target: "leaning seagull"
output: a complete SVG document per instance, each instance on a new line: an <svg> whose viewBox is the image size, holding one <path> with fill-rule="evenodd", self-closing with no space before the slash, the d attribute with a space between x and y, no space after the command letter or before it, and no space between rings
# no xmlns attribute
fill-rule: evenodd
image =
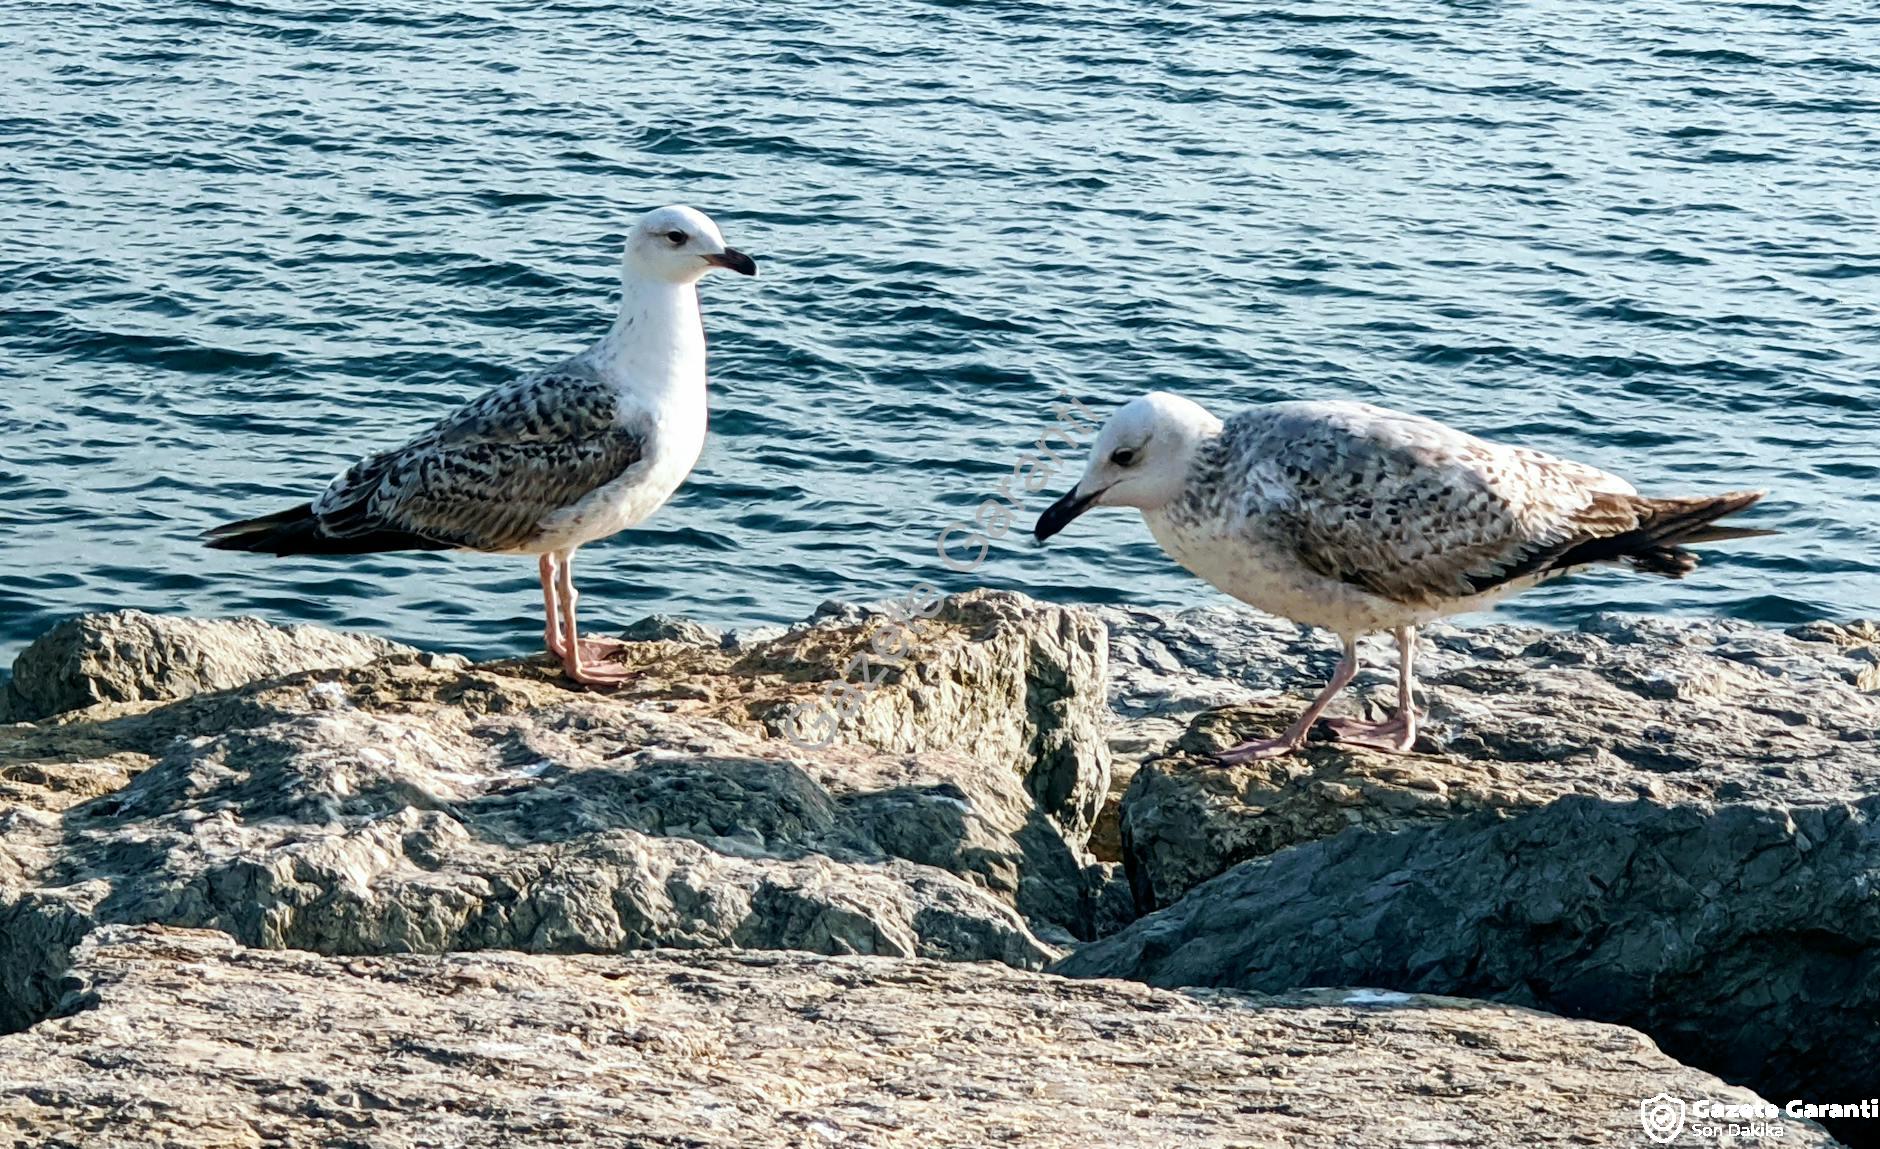
<svg viewBox="0 0 1880 1149"><path fill-rule="evenodd" d="M1416 625L1482 608L1582 564L1618 562L1677 579L1695 568L1698 558L1681 546L1771 533L1709 525L1758 501L1761 491L1666 499L1642 497L1626 481L1590 466L1478 438L1431 420L1355 402L1281 402L1249 408L1223 423L1200 405L1174 394L1155 392L1125 404L1103 427L1079 483L1040 516L1033 533L1042 543L1094 504L1140 508L1155 540L1178 563L1232 596L1269 613L1336 632L1344 652L1328 686L1282 735L1232 747L1219 760L1231 764L1292 752L1359 667L1356 640L1369 632L1394 630L1399 646L1398 710L1387 722L1328 721L1342 742L1407 753L1417 737L1412 666Z"/></svg>
<svg viewBox="0 0 1880 1149"><path fill-rule="evenodd" d="M599 343L554 368L524 376L464 406L400 447L366 457L335 478L317 498L286 511L215 528L204 535L211 548L285 555L452 549L537 556L546 617L545 642L571 679L595 686L617 685L629 675L605 659L619 643L578 637L572 559L577 547L641 523L671 496L698 460L707 430L706 349L695 283L715 266L754 276L753 258L725 245L719 229L706 215L686 206L667 206L640 217L626 239L619 316Z"/></svg>

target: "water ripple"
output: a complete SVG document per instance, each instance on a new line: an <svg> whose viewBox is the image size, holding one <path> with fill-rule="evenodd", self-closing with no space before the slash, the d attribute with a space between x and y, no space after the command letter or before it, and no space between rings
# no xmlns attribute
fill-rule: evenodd
<svg viewBox="0 0 1880 1149"><path fill-rule="evenodd" d="M948 0L855 10L680 4L292 5L272 0L0 2L7 103L0 121L0 659L63 612L121 606L303 618L489 654L531 646L532 572L505 558L417 555L269 562L201 551L192 535L218 520L306 496L365 448L393 443L477 391L576 350L605 326L622 226L639 209L682 198L700 204L764 262L758 282L707 282L714 432L692 482L646 529L584 551L583 582L597 622L667 609L730 624L799 618L824 598L897 596L916 581L1013 586L1064 600L1188 605L1218 597L1171 566L1129 514L1097 514L1041 552L1008 535L970 578L936 564L935 533L974 506L1036 441L1061 388L1098 410L1158 386L1222 409L1280 397L1346 395L1405 407L1621 470L1649 491L1767 486L1754 520L1782 535L1726 549L1681 583L1595 575L1524 596L1511 613L1561 623L1598 608L1726 614L1775 622L1876 612L1880 556L1880 246L1870 160L1880 145L1873 17L1842 6L1671 0L1622 8L1456 2L1394 15L1352 0L1240 4Z"/></svg>

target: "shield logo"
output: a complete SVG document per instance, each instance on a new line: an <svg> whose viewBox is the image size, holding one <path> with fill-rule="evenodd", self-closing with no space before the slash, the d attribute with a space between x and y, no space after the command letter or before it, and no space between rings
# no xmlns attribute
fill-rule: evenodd
<svg viewBox="0 0 1880 1149"><path fill-rule="evenodd" d="M1641 1119L1645 1135L1655 1143L1668 1144L1674 1140L1682 1130L1685 1122L1685 1101L1665 1093L1641 1101Z"/></svg>

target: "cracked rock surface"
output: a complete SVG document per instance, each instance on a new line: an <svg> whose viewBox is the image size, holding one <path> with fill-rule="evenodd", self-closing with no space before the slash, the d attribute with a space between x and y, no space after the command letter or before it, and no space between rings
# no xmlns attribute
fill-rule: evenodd
<svg viewBox="0 0 1880 1149"><path fill-rule="evenodd" d="M1632 1031L1503 1006L1356 990L1268 996L1071 981L997 966L782 953L543 956L499 952L344 959L240 947L221 934L111 926L79 948L61 1017L0 1041L0 1136L45 1149L116 1149L134 1146L438 1149L493 1145L782 1149L821 1144L897 1149L1018 1144L1034 1149L1191 1146L1332 1149L1355 1145L1641 1145L1639 1099L1658 1093L1744 1104L1754 1096L1673 1062ZM1835 1144L1814 1125L1784 1121L1784 1146Z"/></svg>
<svg viewBox="0 0 1880 1149"><path fill-rule="evenodd" d="M349 955L504 948L543 952L613 952L654 946L780 948L1042 965L1101 917L1118 886L1081 849L1108 773L1100 726L1104 631L1094 620L1007 594L979 593L949 600L919 628L919 658L867 693L847 742L809 752L775 735L776 714L839 672L879 619L830 620L737 650L704 633L634 644L627 655L645 674L627 689L606 695L576 691L535 661L471 667L460 659L390 651L370 661L309 670L249 660L256 682L155 700L99 704L0 732L0 1026L17 1028L52 1007L69 949L99 924L150 922L221 929L244 943ZM197 640L178 639L188 620L165 621L168 645L207 649L261 625L204 623ZM129 627L113 617L70 624L35 645L42 651ZM84 648L59 661L102 666L108 657ZM152 664L114 641L110 655Z"/></svg>
<svg viewBox="0 0 1880 1149"><path fill-rule="evenodd" d="M1211 756L1239 739L1280 729L1328 670L1333 651L1297 628L1219 611L1165 616L1110 612L1116 709L1181 729L1136 765L1122 744L1117 759L1133 773L1118 809L1119 847L1142 918L1053 967L1070 976L1131 978L1162 986L1230 986L1268 991L1305 985L1365 985L1493 999L1639 1027L1673 1055L1779 1098L1872 1097L1880 1087L1880 1044L1870 1020L1880 1005L1880 697L1880 631L1869 623L1806 626L1784 633L1735 622L1592 617L1578 633L1518 627L1430 628L1420 662L1430 723L1413 756L1389 756L1317 743L1295 756L1220 769ZM1394 659L1368 670L1343 712L1394 705Z"/></svg>
<svg viewBox="0 0 1880 1149"><path fill-rule="evenodd" d="M203 691L243 686L264 678L309 669L359 666L392 653L416 654L412 648L373 637L340 633L309 625L277 627L256 619L210 620L165 617L129 610L81 616L56 625L17 656L11 680L0 691L0 722L31 721L102 702L160 701L185 697Z"/></svg>
<svg viewBox="0 0 1880 1149"><path fill-rule="evenodd" d="M544 658L483 664L305 627L103 614L55 627L17 662L0 721L0 1033L0 1101L0 1135L48 1145L1074 1145L1639 1144L1640 1097L1857 1099L1880 1093L1871 1017L1880 1005L1880 629L1867 622L1793 628L1596 616L1573 633L1504 625L1429 628L1419 666L1428 721L1416 755L1396 758L1317 743L1295 757L1218 770L1216 749L1284 726L1329 673L1336 651L1320 636L1242 612L1081 610L986 590L952 597L910 627L908 659L870 666L830 746L792 744L784 722L904 624L869 609L829 603L804 625L725 634L683 619L649 618L629 630L630 685L605 695L571 687ZM1394 701L1394 664L1385 657L1337 708L1379 714ZM1798 1125L1786 1144L1831 1143Z"/></svg>
<svg viewBox="0 0 1880 1149"><path fill-rule="evenodd" d="M1880 791L1880 640L1873 625L1805 627L1788 634L1740 622L1665 620L1599 615L1575 633L1507 625L1426 628L1417 662L1427 720L1415 756L1395 756L1317 743L1299 754L1222 769L1212 755L1242 739L1275 733L1293 719L1336 662L1336 645L1306 629L1240 612L1207 609L1173 616L1105 609L1112 632L1112 697L1123 733L1111 738L1130 777L1117 812L1120 851L1142 911L1161 908L1238 862L1360 826L1384 831L1492 810L1533 810L1569 794L1671 806L1745 802L1785 806L1847 801ZM1377 646L1357 686L1332 712L1384 717L1395 704L1395 657Z"/></svg>

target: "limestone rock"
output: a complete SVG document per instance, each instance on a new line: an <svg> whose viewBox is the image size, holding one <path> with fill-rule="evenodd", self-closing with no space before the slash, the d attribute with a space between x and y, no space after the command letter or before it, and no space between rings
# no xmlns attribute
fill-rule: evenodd
<svg viewBox="0 0 1880 1149"><path fill-rule="evenodd" d="M1871 892L1880 882L1871 824L1880 787L1880 702L1871 682L1880 627L1818 624L1782 633L1739 622L1593 616L1575 633L1508 625L1427 628L1418 662L1428 720L1418 754L1399 758L1315 743L1300 755L1220 769L1211 755L1235 741L1281 729L1329 675L1337 651L1322 635L1239 611L1203 610L1174 615L1109 610L1118 773L1135 770L1117 808L1117 843L1140 911L1159 910L1057 967L1073 975L1141 978L1162 985L1226 985L1266 989L1342 983L1487 997L1635 1026L1690 1063L1783 1097L1871 1097L1880 1045L1854 1021L1879 1005L1880 925ZM1382 656L1334 711L1380 717L1395 703L1394 656Z"/></svg>
<svg viewBox="0 0 1880 1149"><path fill-rule="evenodd" d="M670 641L703 646L723 645L723 634L718 630L689 619L656 613L643 618L626 628L620 635L623 639L636 642L659 641Z"/></svg>
<svg viewBox="0 0 1880 1149"><path fill-rule="evenodd" d="M760 649L766 661L829 668L812 681L824 682L854 667L848 678L874 677L879 682L840 723L840 738L898 753L929 748L960 751L985 760L1009 762L1019 769L1040 809L1081 846L1109 790L1109 749L1104 735L1108 645L1106 627L1088 612L1046 605L1012 592L980 590L945 598L932 618L904 622L859 607L823 604L816 625L791 632ZM875 657L873 651L901 652L905 635L907 654L897 663Z"/></svg>
<svg viewBox="0 0 1880 1149"><path fill-rule="evenodd" d="M841 720L837 740L899 753L951 750L1016 771L1067 839L1081 846L1108 791L1109 755L1104 737L1107 631L1087 612L1045 605L1011 592L976 591L943 599L934 617L899 621L865 608L827 604L814 625L736 641L688 620L652 616L630 627L627 660L647 676L634 693L701 702L718 717L779 735L792 705L816 706L820 687L840 679L856 684L860 701ZM104 702L164 701L242 687L283 675L318 668L351 668L395 653L435 667L464 665L452 656L420 655L407 646L307 626L277 627L252 619L221 621L162 617L128 611L79 617L57 625L20 654L0 702L0 721L32 721ZM532 660L498 664L538 678L554 672Z"/></svg>
<svg viewBox="0 0 1880 1149"><path fill-rule="evenodd" d="M331 959L296 951L245 950L217 934L113 927L81 947L60 1018L0 1040L0 1141L54 1149L370 1145L380 1149L491 1145L785 1149L824 1144L893 1149L1021 1144L1033 1149L1160 1149L1173 1145L1322 1149L1359 1145L1641 1145L1640 1100L1654 1094L1753 1105L1755 1096L1672 1062L1633 1031L1501 1006L1362 991L1318 991L1276 997L1070 981L996 967L776 953L544 957L497 953ZM1781 1145L1816 1148L1835 1143L1810 1123L1783 1121Z"/></svg>
<svg viewBox="0 0 1880 1149"><path fill-rule="evenodd" d="M1084 947L1056 968L1071 977L1126 977L1161 986L1206 986L1272 990L1304 985L1361 985L1493 999L1641 1028L1671 1055L1773 1095L1823 1100L1871 1097L1880 1044L1871 1020L1880 1004L1880 799L1789 808L1747 803L1668 806L1574 795L1519 814L1493 810L1380 832L1361 826L1241 864L1112 937Z"/></svg>
<svg viewBox="0 0 1880 1149"><path fill-rule="evenodd" d="M1136 771L1119 805L1119 848L1143 911L1160 908L1239 861L1362 826L1383 831L1485 811L1533 809L1571 793L1673 806L1749 801L1795 806L1849 800L1880 791L1880 697L1858 687L1866 649L1842 627L1797 638L1735 621L1669 621L1596 615L1577 633L1504 625L1428 628L1418 657L1428 729L1416 756L1398 757L1318 745L1298 755L1221 769L1212 754L1243 738L1275 732L1292 719L1331 671L1335 645L1300 628L1239 612L1197 611L1173 617L1112 611L1113 699L1121 715L1149 714L1151 723L1185 720L1186 729ZM1380 718L1394 702L1394 656L1387 655L1359 678L1363 706Z"/></svg>
<svg viewBox="0 0 1880 1149"><path fill-rule="evenodd" d="M0 696L0 721L30 721L104 702L127 702L175 699L311 669L357 666L392 653L417 654L412 648L366 636L343 634L312 626L276 627L257 619L209 620L164 617L133 610L83 616L58 624L27 647L15 660L12 678Z"/></svg>
<svg viewBox="0 0 1880 1149"><path fill-rule="evenodd" d="M876 754L830 752L814 767L749 738L623 714L612 701L576 699L531 711L494 675L478 683L518 708L502 716L413 703L418 692L465 686L420 668L374 666L317 684L286 684L247 699L257 723L178 743L120 792L66 813L62 849L44 854L27 887L0 904L0 1000L11 999L13 1025L43 1012L64 965L63 949L96 922L158 922L219 928L248 943L344 954L500 948L555 952L722 946L928 956L1037 966L1054 956L1013 910L1026 874L1026 850L1006 829L1023 829L1021 780L969 761L878 762ZM328 710L294 704L344 680L356 688L400 690L404 713L377 713L345 701ZM1058 851L1074 903L1083 874L1060 840Z"/></svg>
<svg viewBox="0 0 1880 1149"><path fill-rule="evenodd" d="M622 656L637 676L609 695L576 689L543 657L486 664L392 648L324 666L200 656L190 620L154 620L169 638L114 649L130 615L70 624L81 676L26 658L10 697L90 706L0 728L0 1029L34 1028L0 1043L0 1143L89 1144L121 1124L127 1144L801 1144L1187 1144L1251 1145L1637 1143L1641 1095L1745 1096L1668 1062L1630 1031L1459 1001L1291 990L1327 983L1482 995L1640 1026L1676 1055L1785 1099L1871 1097L1875 1040L1851 1020L1874 1015L1875 922L1876 628L1594 619L1577 634L1514 626L1431 629L1422 666L1431 723L1419 756L1390 758L1329 748L1225 772L1203 765L1211 749L1288 720L1336 658L1329 642L1236 612L1083 612L984 590L946 600L929 620L834 604L799 626L722 635L672 618L638 624ZM1063 963L1069 973L1288 990L1286 1000L1059 982L1026 972L1113 930ZM833 744L811 749L784 738L784 717L842 679L853 686ZM1361 706L1391 702L1389 660L1363 677ZM129 930L142 922L220 930L234 942ZM263 646L311 650L327 638L268 631ZM635 1030L583 1024L613 1009L650 1019Z"/></svg>
<svg viewBox="0 0 1880 1149"><path fill-rule="evenodd" d="M997 961L1034 968L1058 956L1054 947L1120 924L1114 873L1083 855L1075 826L1102 793L1106 763L1099 730L1102 628L1092 620L1005 594L952 599L916 633L926 643L899 678L868 690L856 737L812 752L773 735L776 713L840 670L867 638L870 617L800 629L771 642L737 650L661 625L624 655L643 674L627 689L602 696L570 687L541 659L471 667L460 659L390 656L355 667L282 674L165 703L103 703L39 724L0 729L0 778L60 778L66 789L20 783L13 803L0 798L0 1027L26 1025L50 1008L72 944L96 924L152 922L223 929L244 943L346 954L498 948L612 952L653 946L779 948Z"/></svg>
<svg viewBox="0 0 1880 1149"><path fill-rule="evenodd" d="M1851 679L1860 690L1880 693L1880 619L1862 619L1840 624L1829 622L1818 622L1791 628L1787 633L1792 637L1808 642L1826 642L1847 650L1857 663Z"/></svg>

